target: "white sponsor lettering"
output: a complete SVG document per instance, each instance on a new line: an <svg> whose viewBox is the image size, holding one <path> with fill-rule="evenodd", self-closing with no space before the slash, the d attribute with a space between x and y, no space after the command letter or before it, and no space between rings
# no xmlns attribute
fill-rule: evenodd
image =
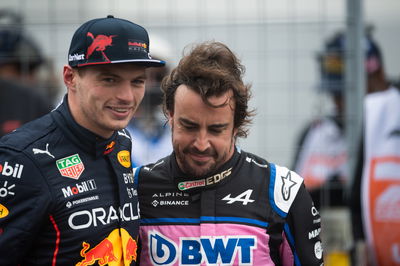
<svg viewBox="0 0 400 266"><path fill-rule="evenodd" d="M9 165L7 161L2 166L0 163L0 171L2 175L7 176L11 176L17 178L21 178L22 172L24 165L16 164L13 166Z"/></svg>
<svg viewBox="0 0 400 266"><path fill-rule="evenodd" d="M178 201L161 201L158 203L162 206L180 206L189 205L189 201L187 200L180 200L182 201L176 200Z"/></svg>
<svg viewBox="0 0 400 266"><path fill-rule="evenodd" d="M319 215L319 213L317 209L315 209L317 208L313 206L311 209L311 212L313 216Z"/></svg>
<svg viewBox="0 0 400 266"><path fill-rule="evenodd" d="M131 198L135 196L137 196L137 190L134 188L127 188L128 197Z"/></svg>
<svg viewBox="0 0 400 266"><path fill-rule="evenodd" d="M94 179L89 180L78 183L76 183L75 186L69 186L65 188L62 188L62 191L65 199L66 198L80 193L87 192L93 190L95 190L97 187L95 182Z"/></svg>
<svg viewBox="0 0 400 266"><path fill-rule="evenodd" d="M308 238L311 239L316 237L320 234L321 230L321 228L319 228L314 230L310 232L309 233Z"/></svg>
<svg viewBox="0 0 400 266"><path fill-rule="evenodd" d="M85 60L84 59L84 54L75 54L71 55L70 53L68 60L71 61Z"/></svg>
<svg viewBox="0 0 400 266"><path fill-rule="evenodd" d="M121 207L123 208L119 207L117 211L112 205L107 208L100 207L89 210L84 210L72 213L68 219L68 224L72 229L77 230L92 227L90 226L96 227L100 225L105 225L110 223L116 220L129 221L138 220L139 218L138 212L138 205L135 209L132 203L126 203Z"/></svg>
<svg viewBox="0 0 400 266"><path fill-rule="evenodd" d="M321 223L321 218L317 218L319 219L314 219L313 222L314 224Z"/></svg>
<svg viewBox="0 0 400 266"><path fill-rule="evenodd" d="M151 196L154 198L155 197L161 197L159 198L168 197L189 197L189 194L188 193L180 192L168 192L162 193L163 192L159 193L155 193Z"/></svg>
<svg viewBox="0 0 400 266"><path fill-rule="evenodd" d="M96 195L94 196L93 196L81 199L75 200L71 202L67 202L66 206L69 208L73 206L74 205L80 204L83 203L90 201L97 200L100 198L98 197L100 196Z"/></svg>
<svg viewBox="0 0 400 266"><path fill-rule="evenodd" d="M132 183L134 183L134 178L133 173L123 173L123 176L125 184Z"/></svg>

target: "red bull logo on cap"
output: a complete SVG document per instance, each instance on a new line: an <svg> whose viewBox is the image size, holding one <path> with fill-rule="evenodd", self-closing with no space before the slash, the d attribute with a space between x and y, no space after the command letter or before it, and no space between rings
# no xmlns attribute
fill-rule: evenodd
<svg viewBox="0 0 400 266"><path fill-rule="evenodd" d="M137 261L137 240L133 239L125 229L121 228L119 229L115 229L104 239L98 244L94 247L90 249L90 244L86 242L82 242L82 249L80 254L83 258L83 260L77 263L76 266L81 266L92 265L97 262L100 265L130 265L132 261Z"/></svg>
<svg viewBox="0 0 400 266"><path fill-rule="evenodd" d="M110 62L109 58L108 58L104 52L107 48L108 46L112 46L113 40L113 38L117 36L116 35L112 35L108 36L104 35L97 35L95 38L94 36L91 32L87 32L87 36L93 39L93 40L92 44L88 47L86 57L87 59L91 56L94 51L98 51L101 52L106 62Z"/></svg>

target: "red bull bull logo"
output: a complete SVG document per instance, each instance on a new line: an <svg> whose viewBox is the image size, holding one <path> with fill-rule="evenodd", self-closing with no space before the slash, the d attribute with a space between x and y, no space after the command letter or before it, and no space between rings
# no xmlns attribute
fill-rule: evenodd
<svg viewBox="0 0 400 266"><path fill-rule="evenodd" d="M85 258L84 259L76 265L79 266L93 265L97 260L99 265L103 265L108 264L108 263L113 261L117 261L117 259L114 254L113 249L113 244L110 240L106 239L102 240L98 245L91 249L92 250L86 251L90 248L90 244L83 242L83 248L80 253L80 255Z"/></svg>
<svg viewBox="0 0 400 266"><path fill-rule="evenodd" d="M80 255L84 258L79 262L75 266L81 266L92 265L96 263L96 262L100 265L108 265L112 266L131 265L131 262L137 260L137 240L133 239L125 229L121 228L119 229L115 229L104 239L101 242L91 249L90 248L90 244L86 242L82 242L82 249Z"/></svg>
<svg viewBox="0 0 400 266"><path fill-rule="evenodd" d="M133 239L129 235L129 238L126 245L126 254L125 258L126 260L131 262L132 261L136 261L137 259L137 241Z"/></svg>
<svg viewBox="0 0 400 266"><path fill-rule="evenodd" d="M108 154L113 151L115 145L115 141L111 141L107 146L106 144L105 151L103 153L104 155Z"/></svg>
<svg viewBox="0 0 400 266"><path fill-rule="evenodd" d="M109 58L108 58L104 52L108 46L111 46L113 41L112 38L117 36L116 35L112 35L108 36L104 35L97 35L95 38L92 33L88 32L87 36L93 39L93 40L92 44L88 47L86 57L87 59L91 56L94 51L99 51L102 53L103 57L106 61L106 62L110 62Z"/></svg>

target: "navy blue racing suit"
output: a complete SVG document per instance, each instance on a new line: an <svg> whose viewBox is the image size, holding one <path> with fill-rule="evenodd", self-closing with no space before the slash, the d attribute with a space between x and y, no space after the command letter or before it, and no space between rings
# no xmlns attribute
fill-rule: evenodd
<svg viewBox="0 0 400 266"><path fill-rule="evenodd" d="M72 117L65 97L63 102L57 109L3 137L0 141L0 265L87 265L125 262L125 265L134 265L137 257L137 239L139 220L137 201L137 192L134 186L133 174L130 160L131 140L124 130L115 132L111 138L104 140L77 124Z"/></svg>

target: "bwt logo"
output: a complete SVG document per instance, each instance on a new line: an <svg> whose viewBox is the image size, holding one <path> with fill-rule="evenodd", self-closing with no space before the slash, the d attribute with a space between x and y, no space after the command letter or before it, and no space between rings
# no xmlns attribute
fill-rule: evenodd
<svg viewBox="0 0 400 266"><path fill-rule="evenodd" d="M211 264L225 264L232 265L237 257L239 265L252 265L253 259L253 251L257 245L255 236L230 236L200 237L201 238L193 237L181 237L178 244L156 231L148 231L149 247L149 253L151 262L156 265L169 265L175 263L178 258L180 260L178 265L199 265L204 263L208 265Z"/></svg>

